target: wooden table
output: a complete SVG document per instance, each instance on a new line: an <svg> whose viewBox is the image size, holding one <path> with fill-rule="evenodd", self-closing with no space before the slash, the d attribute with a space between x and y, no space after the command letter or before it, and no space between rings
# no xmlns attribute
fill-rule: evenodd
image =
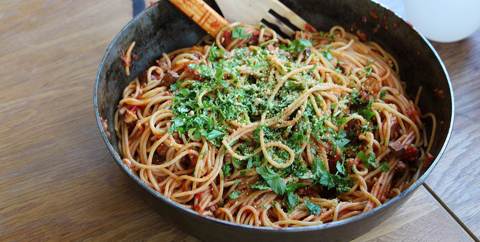
<svg viewBox="0 0 480 242"><path fill-rule="evenodd" d="M64 0L32 0L28 1L2 0L0 4L0 72L2 91L0 97L0 241L83 240L129 240L198 241L174 227L139 198L136 190L115 165L100 139L95 122L92 107L92 88L98 64L107 44L112 38L132 16L132 5L130 1ZM480 235L480 152L477 145L480 141L480 31L467 40L450 44L435 44L451 75L455 91L456 103L456 119L454 132L446 154L428 180L396 214L356 241L389 241L394 240L417 241L476 241Z"/></svg>

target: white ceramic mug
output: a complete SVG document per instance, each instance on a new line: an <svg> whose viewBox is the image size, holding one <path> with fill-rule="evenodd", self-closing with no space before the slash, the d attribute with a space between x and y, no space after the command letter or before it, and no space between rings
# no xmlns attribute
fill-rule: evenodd
<svg viewBox="0 0 480 242"><path fill-rule="evenodd" d="M415 27L417 29L428 38L434 41L443 42L454 42L466 38L475 32L480 26L480 0L404 0L406 19L412 23Z"/></svg>

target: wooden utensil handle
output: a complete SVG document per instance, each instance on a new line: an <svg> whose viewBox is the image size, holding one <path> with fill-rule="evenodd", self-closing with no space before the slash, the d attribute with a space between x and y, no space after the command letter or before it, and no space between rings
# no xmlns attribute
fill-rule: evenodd
<svg viewBox="0 0 480 242"><path fill-rule="evenodd" d="M226 20L202 0L169 0L173 4L195 22L209 34L212 36L216 36L216 35L221 29L223 27L228 24L227 20Z"/></svg>

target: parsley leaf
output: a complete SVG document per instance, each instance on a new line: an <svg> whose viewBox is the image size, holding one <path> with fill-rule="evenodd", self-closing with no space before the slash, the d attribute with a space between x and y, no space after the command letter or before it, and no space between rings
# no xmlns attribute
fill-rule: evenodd
<svg viewBox="0 0 480 242"><path fill-rule="evenodd" d="M224 133L218 130L213 130L209 132L206 136L206 137L208 140L212 140L218 137L223 135Z"/></svg>
<svg viewBox="0 0 480 242"><path fill-rule="evenodd" d="M303 167L300 167L294 171L293 175L298 178L303 179L311 179L313 178L313 174L312 173L306 166L301 166Z"/></svg>
<svg viewBox="0 0 480 242"><path fill-rule="evenodd" d="M371 120L375 115L375 113L370 109L363 109L359 111L359 114L364 117L367 121Z"/></svg>
<svg viewBox="0 0 480 242"><path fill-rule="evenodd" d="M295 192L298 188L305 187L306 185L302 183L288 183L286 189L287 194L286 195L286 199L287 205L289 209L290 210L294 208L298 205L299 201L299 199L298 195L295 194Z"/></svg>
<svg viewBox="0 0 480 242"><path fill-rule="evenodd" d="M337 126L342 126L340 125L346 124L347 120L347 117L338 117L340 118L336 118L336 122Z"/></svg>
<svg viewBox="0 0 480 242"><path fill-rule="evenodd" d="M235 39L246 39L250 37L250 34L246 33L243 27L237 26L232 31L232 38Z"/></svg>
<svg viewBox="0 0 480 242"><path fill-rule="evenodd" d="M371 75L373 71L373 67L370 65L369 65L365 67L364 68L363 70L364 72L367 77Z"/></svg>
<svg viewBox="0 0 480 242"><path fill-rule="evenodd" d="M283 195L284 194L286 190L286 186L285 182L280 175L270 168L265 166L261 166L263 167L258 167L256 168L256 172L260 175L274 192L279 195Z"/></svg>
<svg viewBox="0 0 480 242"><path fill-rule="evenodd" d="M329 50L325 50L321 52L324 57L328 60L329 60L329 61L333 59L333 57L330 51Z"/></svg>
<svg viewBox="0 0 480 242"><path fill-rule="evenodd" d="M252 167L257 167L261 165L261 156L257 154L258 155L255 155L247 159L247 164L246 168L249 169L254 168Z"/></svg>
<svg viewBox="0 0 480 242"><path fill-rule="evenodd" d="M238 198L240 196L241 192L239 191L233 191L233 192L229 194L229 198L232 200L234 200Z"/></svg>
<svg viewBox="0 0 480 242"><path fill-rule="evenodd" d="M336 190L338 193L342 193L349 192L351 188L352 184L352 182L348 176L346 177L342 177L337 174L333 176L333 179L336 186Z"/></svg>
<svg viewBox="0 0 480 242"><path fill-rule="evenodd" d="M332 189L335 188L337 192L342 193L349 191L352 183L348 176L343 177L338 174L333 175L326 170L326 168L321 160L316 157L313 161L312 171L314 175L316 183L320 184L328 189ZM341 174L344 169L343 164L340 168L337 162L337 169Z"/></svg>
<svg viewBox="0 0 480 242"><path fill-rule="evenodd" d="M383 100L384 99L386 95L386 91L385 90L381 90L383 91L380 91L379 96L379 98Z"/></svg>
<svg viewBox="0 0 480 242"><path fill-rule="evenodd" d="M365 118L365 119L369 121L370 120L375 116L375 114L372 109L371 107L372 105L372 101L370 100L365 108L359 110L359 114Z"/></svg>
<svg viewBox="0 0 480 242"><path fill-rule="evenodd" d="M305 187L306 185L302 183L289 183L288 185L287 183L286 190L288 192L294 192L299 188Z"/></svg>
<svg viewBox="0 0 480 242"><path fill-rule="evenodd" d="M299 196L292 192L288 192L286 198L287 205L290 211L291 210L293 209L298 205L299 201Z"/></svg>
<svg viewBox="0 0 480 242"><path fill-rule="evenodd" d="M349 97L350 99L351 104L353 105L357 105L361 103L361 98L359 94L358 90L354 89L353 90L350 95Z"/></svg>
<svg viewBox="0 0 480 242"><path fill-rule="evenodd" d="M298 52L302 52L309 47L313 46L312 45L311 41L304 39L296 39L292 41L291 41L289 45L287 46L281 46L282 49L287 51Z"/></svg>
<svg viewBox="0 0 480 242"><path fill-rule="evenodd" d="M324 124L324 120L322 119L314 118L312 126L312 135L317 138L317 139L325 134L327 129L326 128Z"/></svg>
<svg viewBox="0 0 480 242"><path fill-rule="evenodd" d="M382 172L388 172L390 169L390 167L388 163L387 162L383 162L382 164L381 162L380 169Z"/></svg>
<svg viewBox="0 0 480 242"><path fill-rule="evenodd" d="M362 162L365 166L370 167L377 167L376 161L375 158L375 154L372 152L371 151L368 155L364 153L366 152L361 151L359 152L358 152L357 156Z"/></svg>
<svg viewBox="0 0 480 242"><path fill-rule="evenodd" d="M342 130L336 134L333 140L333 144L334 146L340 148L338 149L342 149L351 141L345 136L347 136L346 132L343 130Z"/></svg>
<svg viewBox="0 0 480 242"><path fill-rule="evenodd" d="M326 187L329 189L335 188L335 184L331 175L326 169L324 164L323 163L319 158L315 158L313 161L312 170L313 173L316 181L321 185Z"/></svg>
<svg viewBox="0 0 480 242"><path fill-rule="evenodd" d="M309 214L314 215L319 215L321 212L321 207L318 205L312 202L307 199L304 199L304 203L309 213Z"/></svg>
<svg viewBox="0 0 480 242"><path fill-rule="evenodd" d="M343 175L346 175L346 170L344 164L345 163L339 162L337 160L336 167L336 168L339 173Z"/></svg>
<svg viewBox="0 0 480 242"><path fill-rule="evenodd" d="M224 164L222 168L223 175L226 177L230 176L231 174L231 166L228 164Z"/></svg>
<svg viewBox="0 0 480 242"><path fill-rule="evenodd" d="M232 161L232 163L235 169L241 169L243 164L243 160L238 160L240 159L233 158Z"/></svg>
<svg viewBox="0 0 480 242"><path fill-rule="evenodd" d="M217 60L219 58L223 57L224 53L224 50L220 48L218 48L214 43L210 48L208 56L208 60L211 62L213 62Z"/></svg>
<svg viewBox="0 0 480 242"><path fill-rule="evenodd" d="M267 190L271 188L268 185L260 183L256 183L254 184L253 184L249 187L256 190Z"/></svg>

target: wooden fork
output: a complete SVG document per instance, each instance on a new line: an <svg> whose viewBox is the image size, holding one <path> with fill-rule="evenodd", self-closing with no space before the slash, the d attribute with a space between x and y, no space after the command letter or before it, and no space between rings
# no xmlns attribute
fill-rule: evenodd
<svg viewBox="0 0 480 242"><path fill-rule="evenodd" d="M283 4L277 0L216 0L223 14L229 21L236 22L240 22L250 24L255 24L262 23L275 30L279 33L285 36L292 36L298 30L310 32L316 32L313 27ZM208 33L214 36L229 22L216 12L202 0L169 0L178 8L194 21Z"/></svg>
<svg viewBox="0 0 480 242"><path fill-rule="evenodd" d="M220 15L202 0L170 0L170 2L183 12L186 15L195 22L210 35L215 37L218 32L226 25L229 23Z"/></svg>

